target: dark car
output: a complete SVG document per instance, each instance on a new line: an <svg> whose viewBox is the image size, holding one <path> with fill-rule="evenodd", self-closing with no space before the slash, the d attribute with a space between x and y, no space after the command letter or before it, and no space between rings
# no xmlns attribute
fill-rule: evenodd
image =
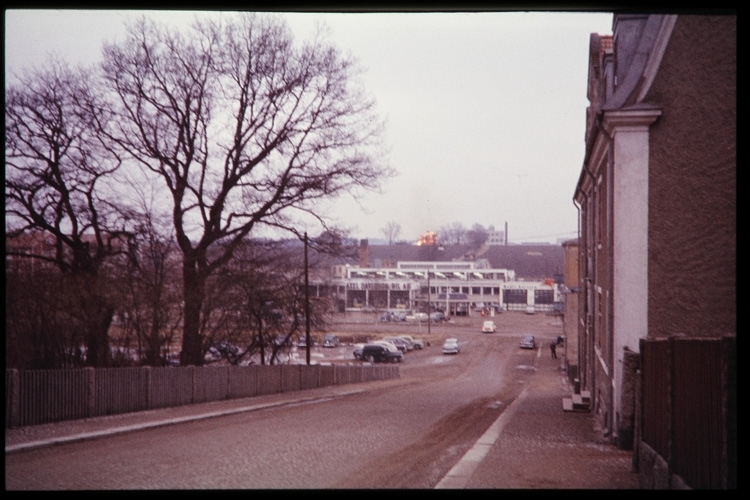
<svg viewBox="0 0 750 500"><path fill-rule="evenodd" d="M388 346L380 344L367 344L362 349L361 360L372 363L385 363L389 362L396 363L403 361L403 355L398 349L390 348Z"/></svg>
<svg viewBox="0 0 750 500"><path fill-rule="evenodd" d="M339 344L339 340L337 336L332 334L326 334L323 339L322 344L323 347L337 347Z"/></svg>
<svg viewBox="0 0 750 500"><path fill-rule="evenodd" d="M534 349L536 348L535 337L532 335L523 335L521 338L519 346L524 349Z"/></svg>

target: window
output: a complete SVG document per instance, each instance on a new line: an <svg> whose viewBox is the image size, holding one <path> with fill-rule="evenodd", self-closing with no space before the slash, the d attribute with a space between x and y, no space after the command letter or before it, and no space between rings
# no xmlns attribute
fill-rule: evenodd
<svg viewBox="0 0 750 500"><path fill-rule="evenodd" d="M534 300L535 304L552 304L554 301L554 290L534 290Z"/></svg>
<svg viewBox="0 0 750 500"><path fill-rule="evenodd" d="M507 304L527 304L527 290L507 289L503 291L503 302Z"/></svg>

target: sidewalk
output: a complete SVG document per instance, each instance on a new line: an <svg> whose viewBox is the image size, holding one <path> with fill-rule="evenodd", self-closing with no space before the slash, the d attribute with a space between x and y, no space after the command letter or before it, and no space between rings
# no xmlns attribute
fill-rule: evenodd
<svg viewBox="0 0 750 500"><path fill-rule="evenodd" d="M632 451L620 450L608 441L596 424L593 412L563 412L562 399L571 396L573 388L564 374L561 359L552 359L545 345L535 363L536 373L523 392L501 415L476 444L446 476L437 488L501 489L639 489L638 473L631 471Z"/></svg>

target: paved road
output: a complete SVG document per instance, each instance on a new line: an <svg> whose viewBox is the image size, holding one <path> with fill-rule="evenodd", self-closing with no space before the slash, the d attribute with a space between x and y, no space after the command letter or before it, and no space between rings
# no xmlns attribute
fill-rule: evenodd
<svg viewBox="0 0 750 500"><path fill-rule="evenodd" d="M547 338L560 333L550 317L503 316L499 335L481 335L473 324L455 325L446 333L460 338L464 351L456 357L441 355L439 345L408 354L399 380L355 385L122 416L6 431L6 489L88 489L421 488L444 487L461 488L636 487L636 476L629 472L629 455L599 441L590 414L563 414L560 399L568 391L557 361L548 359L545 352L518 350L516 338L530 329ZM163 422L170 418L194 419L212 413L230 415L8 454L7 447L66 433L95 432L115 427ZM565 459L576 454L589 470L599 463L597 476L590 480ZM481 448L489 433L492 440ZM478 452L482 459L471 465Z"/></svg>

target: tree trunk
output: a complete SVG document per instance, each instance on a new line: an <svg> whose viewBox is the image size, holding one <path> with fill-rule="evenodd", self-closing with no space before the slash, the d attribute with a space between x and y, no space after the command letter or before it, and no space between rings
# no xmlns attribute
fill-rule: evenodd
<svg viewBox="0 0 750 500"><path fill-rule="evenodd" d="M183 335L181 357L181 366L187 366L191 365L198 366L203 366L202 341L200 330L200 318L205 292L206 279L198 268L196 261L186 256L183 265L183 287L184 309Z"/></svg>
<svg viewBox="0 0 750 500"><path fill-rule="evenodd" d="M87 351L86 362L86 366L97 367L106 367L110 365L111 357L108 333L114 312L114 308L105 304L102 304L100 299L94 297L90 303L91 305L90 310L83 312L87 317L85 339Z"/></svg>

